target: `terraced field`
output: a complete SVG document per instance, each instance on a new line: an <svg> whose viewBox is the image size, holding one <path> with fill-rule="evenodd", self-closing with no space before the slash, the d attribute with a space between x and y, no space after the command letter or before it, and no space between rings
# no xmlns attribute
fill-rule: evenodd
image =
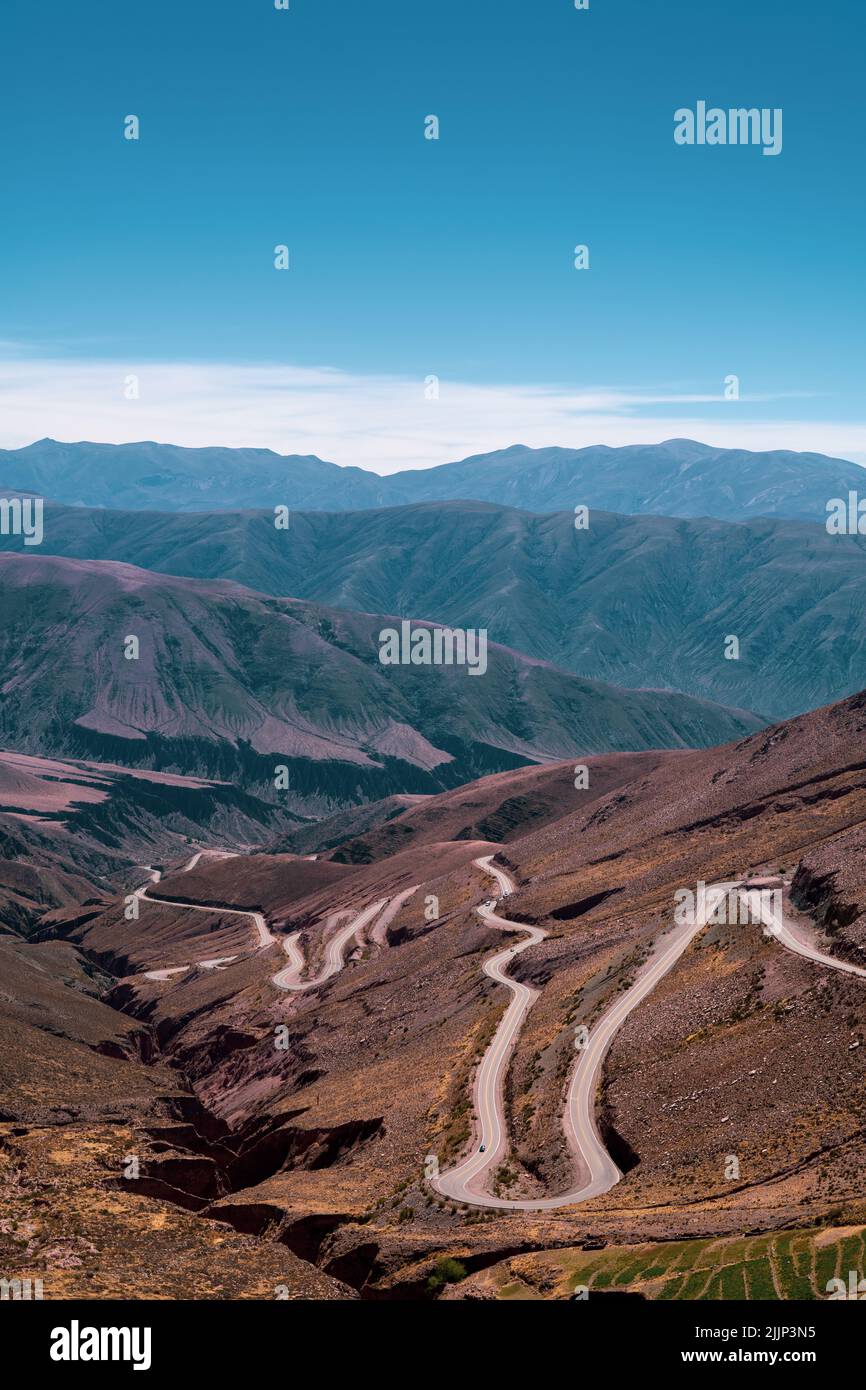
<svg viewBox="0 0 866 1390"><path fill-rule="evenodd" d="M570 1298L584 1286L594 1293L634 1293L649 1299L772 1301L827 1298L829 1280L842 1277L847 1287L850 1271L856 1271L858 1280L866 1273L865 1226L781 1232L741 1238L694 1240L648 1245L609 1247L601 1251L563 1250L515 1257L475 1278L494 1283L497 1298L511 1300Z"/></svg>

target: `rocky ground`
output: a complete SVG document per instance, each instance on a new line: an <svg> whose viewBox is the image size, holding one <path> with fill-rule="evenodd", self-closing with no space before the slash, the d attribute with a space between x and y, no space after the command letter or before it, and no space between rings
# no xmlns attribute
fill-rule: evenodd
<svg viewBox="0 0 866 1390"><path fill-rule="evenodd" d="M53 912L46 942L0 941L11 967L0 1018L22 1059L11 1068L3 1049L2 1106L19 1222L37 1195L56 1213L51 1152L68 1152L82 1203L123 1201L132 1227L161 1212L173 1240L236 1241L270 1281L273 1256L292 1252L309 1280L336 1280L369 1298L432 1297L520 1254L592 1245L623 1247L863 1224L865 989L862 981L791 955L753 923L710 925L621 1030L608 1054L598 1108L603 1133L625 1176L604 1198L542 1214L457 1210L424 1182L425 1166L450 1163L472 1138L471 1079L506 1003L505 992L482 975L482 963L503 941L473 911L493 890L471 860L495 851L518 883L508 915L542 925L549 937L519 958L514 974L540 989L514 1054L505 1095L512 1146L495 1184L507 1196L556 1192L573 1178L560 1126L577 1024L592 1025L671 925L678 888L780 868L793 881L791 906L825 949L862 962L858 929L864 904L858 853L866 820L866 698L855 698L720 749L655 757L599 788L575 789L572 763L549 766L528 797L508 773L475 784L475 803L442 806L443 841L432 839L429 806L407 807L411 843L355 864L257 855L242 861L202 859L191 873L168 875L156 890L215 904L212 915L145 900L133 921L117 899L87 912ZM366 938L341 973L305 995L277 991L270 978L286 960L279 943L256 952L249 920L230 916L228 904L264 908L278 937L296 930L314 972L338 915L415 887L379 942ZM126 1215L93 1243L98 1280L117 1278ZM161 981L145 977L155 967L235 954L223 969L195 968ZM268 1296L245 1275L203 1296ZM117 1177L120 1150L139 1154L138 1177ZM479 828L508 823L506 842L470 838ZM63 1291L81 1287L90 1262L64 1274Z"/></svg>

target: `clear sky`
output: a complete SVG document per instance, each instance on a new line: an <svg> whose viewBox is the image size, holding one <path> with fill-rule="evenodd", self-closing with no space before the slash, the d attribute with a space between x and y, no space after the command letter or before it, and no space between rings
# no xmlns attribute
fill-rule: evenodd
<svg viewBox="0 0 866 1390"><path fill-rule="evenodd" d="M512 443L622 443L688 433L718 443L809 448L866 460L866 412L863 408L866 232L863 0L592 0L586 12L565 0L295 0L282 12L269 0L4 0L0 22L0 267L0 445L20 445L40 436L263 445L391 470ZM676 146L674 110L697 104L783 109L783 152L771 158L756 147ZM573 269L575 244L590 246L590 270ZM740 401L721 400L728 375L740 377ZM290 247L290 270L274 270L274 245ZM433 374L441 380L439 401L424 398L423 380ZM140 140L122 138L126 115L140 117ZM424 139L424 118L439 117L440 140ZM126 375L139 376L139 400L124 397Z"/></svg>

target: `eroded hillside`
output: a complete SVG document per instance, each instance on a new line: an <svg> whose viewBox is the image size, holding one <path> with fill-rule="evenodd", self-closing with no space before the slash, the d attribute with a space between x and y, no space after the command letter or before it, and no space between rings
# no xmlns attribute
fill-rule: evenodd
<svg viewBox="0 0 866 1390"><path fill-rule="evenodd" d="M629 760L588 759L589 787L575 788L572 763L500 775L402 809L410 829L401 849L364 827L365 857L203 856L149 887L131 921L118 900L88 918L53 913L50 933L64 940L26 949L62 951L94 976L99 1015L139 1041L107 1036L94 1066L136 1068L162 1100L143 1100L137 1082L112 1122L132 1130L141 1161L138 1179L124 1179L108 1165L93 1190L121 1181L127 1197L193 1213L204 1234L233 1229L260 1248L283 1247L369 1297L427 1296L447 1281L442 1260L472 1272L511 1253L601 1241L615 1246L862 1221L866 980L794 954L754 922L709 924L617 1032L604 1063L596 1123L623 1176L605 1195L542 1213L465 1207L442 1198L424 1175L454 1164L474 1141L472 1080L503 1016L508 994L481 971L485 960L508 943L475 910L495 889L475 861L491 853L516 881L508 917L540 926L548 935L514 961L513 976L539 990L509 1061L504 1099L510 1150L491 1181L497 1195L525 1199L566 1191L576 1176L561 1121L578 1026L594 1027L673 928L675 894L699 881L766 879L785 888L785 917L832 958L861 966L863 903L857 853L866 820L866 697L860 696L721 748ZM42 1136L62 1125L65 1147L84 1142L96 1115L71 1095L55 1114L7 1109L7 1123ZM29 1049L95 1048L76 1033L64 1041L39 1035ZM499 826L506 840L469 838L483 826ZM235 910L261 911L269 937Z"/></svg>

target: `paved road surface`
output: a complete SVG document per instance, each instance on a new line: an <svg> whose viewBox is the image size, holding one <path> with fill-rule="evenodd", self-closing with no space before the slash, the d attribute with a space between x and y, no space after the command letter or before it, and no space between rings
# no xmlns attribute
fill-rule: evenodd
<svg viewBox="0 0 866 1390"><path fill-rule="evenodd" d="M583 1181L564 1194L538 1199L504 1199L484 1190L508 1149L503 1100L504 1082L510 1057L528 1012L539 995L536 989L513 979L506 973L516 956L547 937L539 927L512 921L497 914L492 900L476 909L487 926L521 934L522 940L485 960L483 973L512 992L512 999L478 1068L472 1092L477 1132L472 1154L431 1182L441 1194L464 1204L504 1209L543 1211L580 1203L609 1191L623 1176L600 1139L595 1116L595 1098L604 1058L616 1034L632 1010L640 1004L680 958L705 923L718 898L734 888L741 894L763 887L781 884L781 880L758 879L709 886L704 912L695 922L682 924L657 940L651 956L630 988L613 1002L593 1029L573 1071L567 1095L564 1119L565 1136ZM419 884L390 900L383 897L356 914L338 913L330 921L349 914L351 919L327 943L324 965L317 975L304 981L305 960L299 946L299 931L282 940L288 964L272 976L272 984L285 991L300 992L318 987L344 968L346 948L352 939L361 940L362 934L379 913L383 914L370 937L382 946L388 924ZM760 902L760 917L769 935L787 949L818 964L866 978L866 970L821 952L774 912L771 905L751 895L750 902ZM229 912L251 919L257 931L257 949L265 949L277 942L260 911L217 908L210 904L150 898L151 902L208 912ZM501 899L515 891L510 875L487 855L473 861L474 865L496 880ZM192 967L178 966L145 972L147 979L165 980ZM160 881L161 871L147 867L150 877L133 895L143 900L149 883ZM233 956L198 962L200 968L215 969L237 958ZM193 869L202 855L200 850L187 862L186 870Z"/></svg>
<svg viewBox="0 0 866 1390"><path fill-rule="evenodd" d="M503 930L522 933L524 940L488 958L483 965L483 972L491 979L506 986L513 996L477 1071L473 1091L473 1101L480 1137L472 1154L463 1162L434 1180L432 1185L443 1194L456 1200L481 1205L511 1206L516 1205L478 1192L482 1178L499 1165L507 1147L502 1095L508 1061L528 1011L538 996L538 990L509 978L504 972L518 954L544 939L547 934L539 928L512 922L496 914L491 904L484 904L476 910L486 925ZM508 896L514 889L508 873L492 863L492 856L485 856L472 862L498 881L501 897Z"/></svg>
<svg viewBox="0 0 866 1390"><path fill-rule="evenodd" d="M491 905L485 904L477 911L489 925L525 934L524 942L487 960L483 971L512 990L513 998L477 1071L473 1097L479 1133L472 1155L431 1183L440 1193L462 1203L502 1209L548 1210L589 1200L610 1190L623 1176L601 1141L595 1118L595 1099L604 1056L628 1015L671 969L705 925L719 898L733 889L741 893L782 881L764 879L709 885L704 911L698 920L678 926L656 942L653 953L634 984L611 1005L594 1028L574 1070L568 1091L564 1125L567 1142L584 1180L569 1192L545 1199L517 1200L497 1198L484 1190L485 1180L499 1166L507 1146L503 1113L503 1086L509 1058L528 1010L539 992L510 979L503 972L515 955L544 938L544 931L497 916ZM821 952L762 901L760 915L769 934L787 949L824 966L866 978L866 970ZM472 862L496 878L503 897L514 891L509 875L486 857Z"/></svg>
<svg viewBox="0 0 866 1390"><path fill-rule="evenodd" d="M370 934L370 940L376 944L383 946L387 946L387 928L404 904L417 892L420 885L415 885L392 898L379 919L375 924Z"/></svg>
<svg viewBox="0 0 866 1390"><path fill-rule="evenodd" d="M623 1176L601 1141L595 1121L595 1097L603 1060L616 1033L627 1017L677 961L704 924L703 920L675 928L668 937L659 940L651 957L632 986L613 1003L593 1029L575 1067L569 1087L564 1120L566 1139L584 1180L567 1192L553 1197L521 1200L500 1198L484 1191L484 1180L499 1164L507 1144L503 1112L503 1087L507 1065L522 1023L538 992L507 977L503 972L514 956L546 937L543 930L500 917L486 904L477 910L487 924L524 934L527 940L488 959L483 968L486 974L509 987L514 996L476 1075L473 1098L480 1132L472 1155L431 1183L442 1194L461 1203L503 1209L542 1211L575 1204L605 1193ZM510 877L487 856L472 862L496 878L504 897L514 891Z"/></svg>
<svg viewBox="0 0 866 1390"><path fill-rule="evenodd" d="M216 907L212 905L148 897L149 883L158 883L162 876L160 870L146 866L150 876L147 882L136 890L133 896L141 900L146 899L155 905L172 906L185 909L230 915L240 915L252 920L257 936L256 950L265 949L276 943L277 939L270 930L263 913L244 909ZM195 966L187 965L165 968L144 972L145 978L162 981L192 968L217 969L235 960L237 955L198 961ZM183 871L188 871L194 868L204 851L198 851L186 864ZM218 857L229 857L226 853Z"/></svg>
<svg viewBox="0 0 866 1390"><path fill-rule="evenodd" d="M770 905L762 902L760 915L769 935L787 949L816 963L836 970L866 978L866 969L862 968L820 951L791 925L786 924L781 914L774 913ZM754 879L744 884L744 890L778 886L783 888L783 879Z"/></svg>
<svg viewBox="0 0 866 1390"><path fill-rule="evenodd" d="M604 1058L620 1026L678 961L713 910L718 897L735 888L741 894L782 880L758 879L709 886L704 912L695 922L679 925L656 941L653 952L631 987L614 1001L593 1029L574 1069L567 1095L564 1122L565 1136L583 1181L564 1194L546 1198L518 1200L499 1198L484 1190L486 1182L501 1162L508 1145L504 1116L503 1091L508 1062L527 1014L539 992L506 974L516 956L546 938L544 930L499 916L492 901L476 909L486 925L522 935L524 939L485 960L483 973L512 992L512 998L476 1073L473 1100L478 1134L471 1155L430 1182L441 1194L461 1203L494 1208L539 1211L577 1204L609 1191L623 1176L602 1143L595 1119L595 1098ZM392 899L384 898L366 906L328 940L323 968L314 978L302 980L305 963L297 931L282 940L288 964L271 978L275 987L296 993L317 987L344 968L346 947L386 908L370 938L385 945L387 925L419 884ZM760 915L768 932L781 946L821 965L866 978L866 970L829 956L815 948L761 900ZM157 903L206 912L230 912L250 918L256 927L259 950L277 942L261 913L252 910L216 908L209 904L150 899ZM487 855L472 862L496 881L501 899L515 891L510 875ZM163 980L192 967L181 966L146 972L147 979ZM227 957L198 962L203 968L217 968L237 957ZM160 881L160 871L147 866L151 883ZM195 853L184 868L191 870L202 855ZM134 892L138 899L147 897L147 883Z"/></svg>
<svg viewBox="0 0 866 1390"><path fill-rule="evenodd" d="M272 983L278 988L291 991L304 991L320 985L344 968L344 952L350 940L359 936L374 917L386 906L388 899L384 898L369 905L359 913L353 916L350 922L333 936L327 944L324 966L317 976L304 981L301 977L306 963L298 944L301 933L295 932L283 939L283 947L290 963L272 977Z"/></svg>
<svg viewBox="0 0 866 1390"><path fill-rule="evenodd" d="M418 889L416 885L393 899L383 898L370 904L357 914L349 910L333 914L327 921L332 923L347 915L352 919L330 939L326 946L325 962L319 974L306 980L302 978L306 963L299 946L300 932L295 932L281 940L288 964L272 976L272 983L279 989L295 992L307 991L320 985L344 968L346 947L354 937L359 941L365 929L384 908L383 917L372 933L372 938L380 944L386 944L385 930L401 906ZM266 949L279 940L270 930L263 913L247 909L216 907L212 904L147 897L149 884L161 881L161 871L145 866L150 879L135 892L134 897L154 903L197 911L244 916L253 922L257 935L257 950ZM158 981L165 981L194 967L190 965L181 965L144 972L146 978ZM218 969L239 957L233 956L197 961L195 968ZM184 872L193 869L205 851L197 851L184 867ZM224 852L218 852L221 857L230 857Z"/></svg>

